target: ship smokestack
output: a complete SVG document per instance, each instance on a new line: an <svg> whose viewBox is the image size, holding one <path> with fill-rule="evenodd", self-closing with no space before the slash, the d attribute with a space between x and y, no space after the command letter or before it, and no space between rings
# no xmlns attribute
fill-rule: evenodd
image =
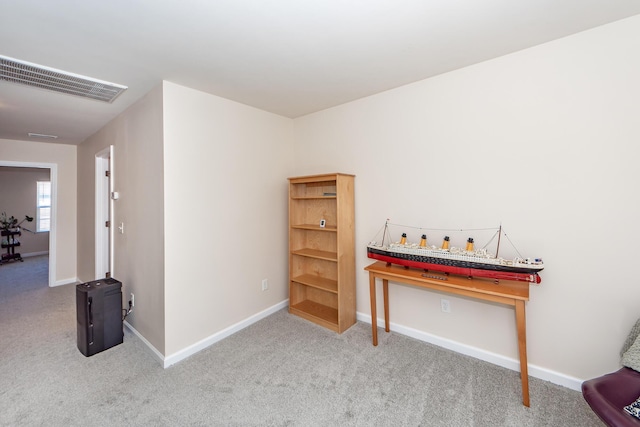
<svg viewBox="0 0 640 427"><path fill-rule="evenodd" d="M403 233L401 239L400 244L406 244L406 240L407 236L406 233Z"/></svg>
<svg viewBox="0 0 640 427"><path fill-rule="evenodd" d="M445 236L442 243L442 247L440 248L447 250L449 249L449 243L450 239L449 236Z"/></svg>
<svg viewBox="0 0 640 427"><path fill-rule="evenodd" d="M427 245L427 239L425 234L423 234L421 238L420 245L422 247L426 247Z"/></svg>
<svg viewBox="0 0 640 427"><path fill-rule="evenodd" d="M466 246L466 251L473 251L474 249L474 239L472 238L468 238Z"/></svg>

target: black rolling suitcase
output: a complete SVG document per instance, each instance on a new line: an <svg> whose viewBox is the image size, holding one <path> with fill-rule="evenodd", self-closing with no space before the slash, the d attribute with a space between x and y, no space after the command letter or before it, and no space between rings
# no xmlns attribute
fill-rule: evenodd
<svg viewBox="0 0 640 427"><path fill-rule="evenodd" d="M122 294L122 283L112 278L106 278L99 280L84 283L76 286L77 323L77 345L80 352L86 356L90 356L119 344L123 343Z"/></svg>

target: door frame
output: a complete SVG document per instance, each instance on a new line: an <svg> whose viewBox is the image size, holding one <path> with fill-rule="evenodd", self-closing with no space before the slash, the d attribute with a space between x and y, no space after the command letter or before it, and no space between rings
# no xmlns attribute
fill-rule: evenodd
<svg viewBox="0 0 640 427"><path fill-rule="evenodd" d="M36 168L49 169L50 173L51 191L51 214L49 236L49 269L48 286L52 287L56 286L56 257L57 215L57 197L58 165L54 163L31 162L9 161L0 160L0 166L15 167Z"/></svg>
<svg viewBox="0 0 640 427"><path fill-rule="evenodd" d="M114 230L113 216L114 211L113 200L111 196L114 187L113 158L113 144L95 154L95 269L95 280L105 278L105 273L109 272L112 278L114 275L114 254L113 250ZM105 221L110 221L110 225L105 234ZM109 180L104 180L105 171L109 171Z"/></svg>

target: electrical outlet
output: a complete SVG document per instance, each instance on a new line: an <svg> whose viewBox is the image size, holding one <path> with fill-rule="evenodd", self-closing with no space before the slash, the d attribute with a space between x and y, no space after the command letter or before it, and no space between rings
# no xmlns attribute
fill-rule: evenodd
<svg viewBox="0 0 640 427"><path fill-rule="evenodd" d="M449 300L445 299L441 299L441 306L442 312L449 313L451 310L450 304Z"/></svg>
<svg viewBox="0 0 640 427"><path fill-rule="evenodd" d="M135 294L131 293L130 304L131 302L131 307L133 308L135 304L134 295Z"/></svg>
<svg viewBox="0 0 640 427"><path fill-rule="evenodd" d="M263 279L262 282L262 291L264 291L268 289L268 279Z"/></svg>

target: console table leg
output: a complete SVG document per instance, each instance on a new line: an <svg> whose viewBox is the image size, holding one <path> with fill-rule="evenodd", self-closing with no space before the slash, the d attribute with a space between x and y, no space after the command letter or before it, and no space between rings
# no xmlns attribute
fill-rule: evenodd
<svg viewBox="0 0 640 427"><path fill-rule="evenodd" d="M374 346L378 346L377 327L377 323L376 300L376 295L375 278L374 274L370 272L369 274L370 290L371 312L372 336L372 341Z"/></svg>
<svg viewBox="0 0 640 427"><path fill-rule="evenodd" d="M526 327L525 306L525 302L521 300L517 300L515 304L516 323L517 329L519 353L520 357L520 367L522 386L522 394L524 406L529 407L530 405L528 381L528 365L527 360L526 337Z"/></svg>
<svg viewBox="0 0 640 427"><path fill-rule="evenodd" d="M389 300L388 285L388 281L387 279L383 279L383 292L384 302L385 324L385 331L388 332L390 331L389 312Z"/></svg>

